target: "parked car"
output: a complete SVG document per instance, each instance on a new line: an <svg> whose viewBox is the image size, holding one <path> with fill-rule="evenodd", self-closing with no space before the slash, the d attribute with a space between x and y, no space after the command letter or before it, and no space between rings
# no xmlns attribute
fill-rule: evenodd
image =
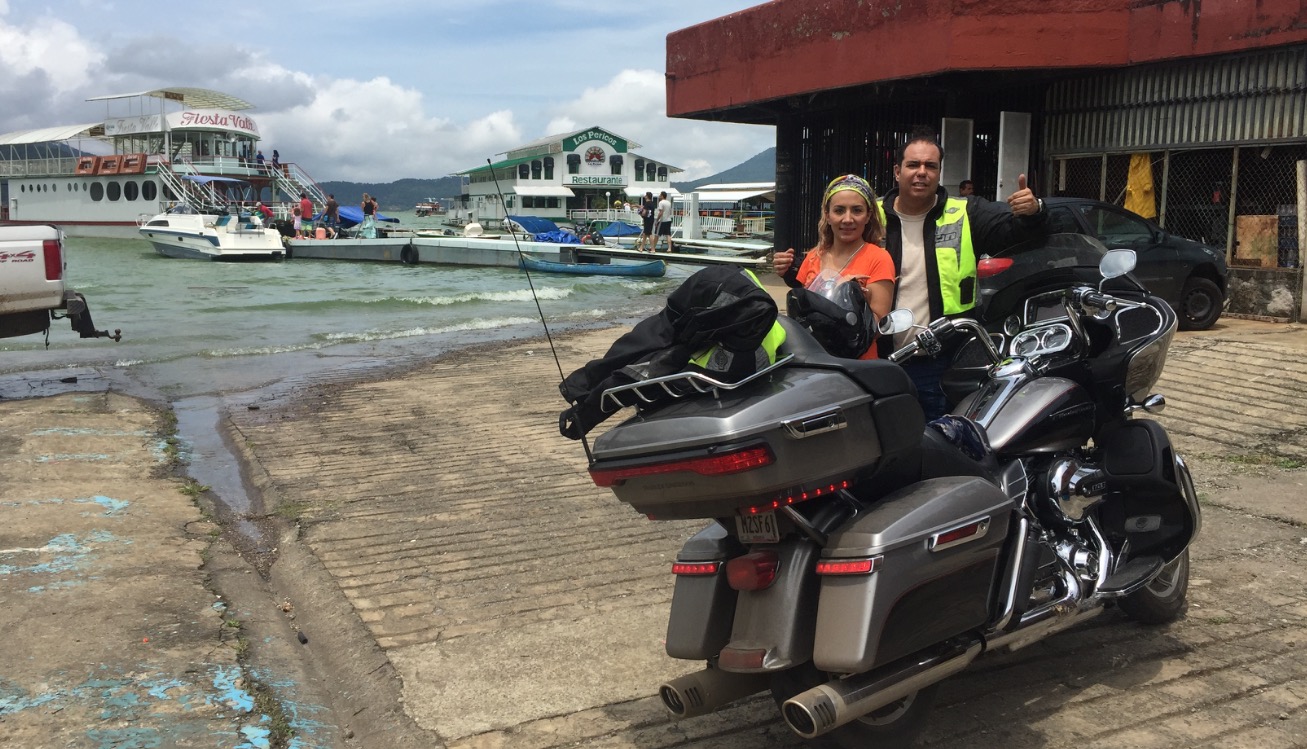
<svg viewBox="0 0 1307 749"><path fill-rule="evenodd" d="M1137 265L1133 275L1153 293L1165 299L1176 311L1180 330L1202 330L1212 326L1223 312L1228 292L1226 259L1221 249L1171 234L1154 223L1118 206L1090 198L1044 198L1045 209L1049 212L1050 231L1079 233L1095 237L1110 249L1133 249L1137 255Z"/></svg>

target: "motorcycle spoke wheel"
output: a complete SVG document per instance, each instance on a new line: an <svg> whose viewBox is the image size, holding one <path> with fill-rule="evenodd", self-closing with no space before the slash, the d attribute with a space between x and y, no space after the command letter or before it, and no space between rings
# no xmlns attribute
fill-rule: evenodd
<svg viewBox="0 0 1307 749"><path fill-rule="evenodd" d="M1157 625L1170 623L1180 618L1186 609L1189 578L1189 551L1187 549L1163 569L1160 574L1141 589L1120 600L1119 605L1123 612L1135 620L1145 624Z"/></svg>

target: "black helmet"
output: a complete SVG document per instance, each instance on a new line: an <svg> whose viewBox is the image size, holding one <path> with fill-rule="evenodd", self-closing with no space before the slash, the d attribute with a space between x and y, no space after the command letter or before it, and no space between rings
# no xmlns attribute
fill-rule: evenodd
<svg viewBox="0 0 1307 749"><path fill-rule="evenodd" d="M829 354L844 358L858 358L870 347L876 337L877 327L875 316L869 307L861 284L854 278L838 284L826 295L802 288L792 288L787 295L787 314L810 332Z"/></svg>

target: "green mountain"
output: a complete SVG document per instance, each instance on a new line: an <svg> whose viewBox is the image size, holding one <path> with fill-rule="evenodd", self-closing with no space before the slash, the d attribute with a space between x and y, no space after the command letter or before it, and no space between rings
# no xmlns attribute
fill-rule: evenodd
<svg viewBox="0 0 1307 749"><path fill-rule="evenodd" d="M432 198L454 198L461 194L461 178L450 176L436 179L407 178L388 183L363 183L343 181L324 181L319 184L325 193L334 194L340 205L359 205L364 192L376 197L383 211L399 211L410 210L419 202ZM775 180L775 148L770 148L736 166L700 180L671 183L675 188L684 193L708 183L770 182Z"/></svg>

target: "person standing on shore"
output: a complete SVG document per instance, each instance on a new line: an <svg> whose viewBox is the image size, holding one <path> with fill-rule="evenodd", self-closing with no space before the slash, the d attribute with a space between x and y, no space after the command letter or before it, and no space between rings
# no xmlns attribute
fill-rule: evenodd
<svg viewBox="0 0 1307 749"><path fill-rule="evenodd" d="M667 237L667 252L670 253L674 251L671 234L673 211L671 202L666 191L661 191L658 199L655 222L657 227L657 234L654 240L653 251L657 252L658 245L662 237Z"/></svg>

